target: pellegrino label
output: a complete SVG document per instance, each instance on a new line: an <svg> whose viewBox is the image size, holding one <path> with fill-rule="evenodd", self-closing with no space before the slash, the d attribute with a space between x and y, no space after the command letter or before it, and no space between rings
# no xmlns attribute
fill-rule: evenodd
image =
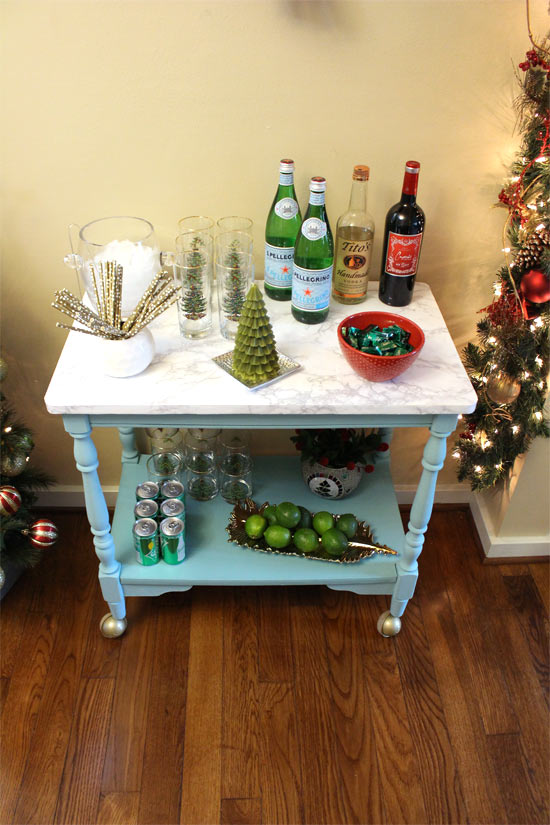
<svg viewBox="0 0 550 825"><path fill-rule="evenodd" d="M290 186L293 184L293 172L279 172L279 185Z"/></svg>
<svg viewBox="0 0 550 825"><path fill-rule="evenodd" d="M327 232L327 226L325 222L316 217L311 217L303 221L301 229L302 234L309 240L319 240L326 236Z"/></svg>
<svg viewBox="0 0 550 825"><path fill-rule="evenodd" d="M294 264L294 277L292 283L292 305L299 310L315 312L327 309L329 305L333 266L318 270L305 269Z"/></svg>
<svg viewBox="0 0 550 825"><path fill-rule="evenodd" d="M292 284L294 247L279 247L265 243L265 256L264 279L266 284L275 288L290 288Z"/></svg>
<svg viewBox="0 0 550 825"><path fill-rule="evenodd" d="M402 235L389 231L385 270L388 274L405 277L416 274L422 239L422 233L414 235Z"/></svg>
<svg viewBox="0 0 550 825"><path fill-rule="evenodd" d="M368 275L372 246L372 240L360 241L347 240L337 237L337 247L335 261L334 281L333 286L334 292L344 297L350 297L364 294L367 287Z"/></svg>
<svg viewBox="0 0 550 825"><path fill-rule="evenodd" d="M275 204L275 212L277 216L285 220L289 220L295 217L298 212L298 204L295 199L288 197L282 199Z"/></svg>

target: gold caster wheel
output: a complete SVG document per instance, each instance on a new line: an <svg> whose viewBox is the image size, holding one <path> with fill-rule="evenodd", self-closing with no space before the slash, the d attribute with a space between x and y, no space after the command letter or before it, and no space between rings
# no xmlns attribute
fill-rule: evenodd
<svg viewBox="0 0 550 825"><path fill-rule="evenodd" d="M106 638L116 638L122 635L125 631L127 627L127 618L120 619L116 619L111 613L107 613L100 621L100 633Z"/></svg>
<svg viewBox="0 0 550 825"><path fill-rule="evenodd" d="M389 637L397 635L401 629L401 618L393 616L389 610L387 610L380 615L377 624L377 631L384 637Z"/></svg>

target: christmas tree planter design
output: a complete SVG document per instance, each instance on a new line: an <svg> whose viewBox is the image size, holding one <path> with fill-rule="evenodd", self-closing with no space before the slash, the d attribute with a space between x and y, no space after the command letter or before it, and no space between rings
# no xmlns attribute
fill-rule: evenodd
<svg viewBox="0 0 550 825"><path fill-rule="evenodd" d="M182 296L180 300L180 307L188 320L198 320L205 317L207 313L207 299L204 292L204 285L206 276L205 269L207 261L200 248L204 243L200 237L196 236L191 242L191 251L188 255L186 263L188 268L182 283Z"/></svg>
<svg viewBox="0 0 550 825"><path fill-rule="evenodd" d="M232 370L234 376L245 384L252 386L260 384L276 377L279 373L279 361L272 329L262 295L255 283L250 287L240 314L240 320L235 342Z"/></svg>
<svg viewBox="0 0 550 825"><path fill-rule="evenodd" d="M224 259L224 266L227 270L222 307L224 313L229 321L239 321L246 297L245 293L248 277L248 271L243 260L243 253L239 251L239 242L236 240L230 244L229 250Z"/></svg>

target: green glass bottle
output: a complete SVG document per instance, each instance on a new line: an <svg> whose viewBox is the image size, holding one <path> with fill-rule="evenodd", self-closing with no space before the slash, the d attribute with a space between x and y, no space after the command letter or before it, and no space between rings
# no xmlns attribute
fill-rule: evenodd
<svg viewBox="0 0 550 825"><path fill-rule="evenodd" d="M326 180L322 177L312 177L310 183L310 197L307 211L298 235L294 251L294 267L292 284L291 311L294 318L302 323L315 324L323 322L328 317L334 256L333 238L325 208L325 198Z"/></svg>
<svg viewBox="0 0 550 825"><path fill-rule="evenodd" d="M301 216L294 186L294 160L284 158L280 163L279 185L267 218L265 234L265 254L264 287L266 295L275 300L285 301L291 298L294 246L301 223Z"/></svg>

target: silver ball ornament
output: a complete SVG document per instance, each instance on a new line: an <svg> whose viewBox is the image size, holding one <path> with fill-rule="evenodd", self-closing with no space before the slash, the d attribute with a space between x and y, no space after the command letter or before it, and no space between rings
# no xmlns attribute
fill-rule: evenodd
<svg viewBox="0 0 550 825"><path fill-rule="evenodd" d="M389 637L397 635L401 629L401 618L393 616L389 610L387 610L380 615L377 624L377 631L384 637Z"/></svg>
<svg viewBox="0 0 550 825"><path fill-rule="evenodd" d="M2 474L9 477L13 477L19 475L25 467L27 460L25 453L21 452L22 453L8 454L3 456L1 461L0 470Z"/></svg>
<svg viewBox="0 0 550 825"><path fill-rule="evenodd" d="M504 405L509 404L515 401L521 392L521 384L509 376L504 371L500 370L490 377L487 386L487 393L490 399L495 403L499 405Z"/></svg>
<svg viewBox="0 0 550 825"><path fill-rule="evenodd" d="M122 635L125 631L127 627L127 618L120 619L116 619L111 613L107 613L100 621L100 633L106 638L116 638Z"/></svg>
<svg viewBox="0 0 550 825"><path fill-rule="evenodd" d="M2 589L5 583L6 577L4 572L2 568L0 566L0 590Z"/></svg>

